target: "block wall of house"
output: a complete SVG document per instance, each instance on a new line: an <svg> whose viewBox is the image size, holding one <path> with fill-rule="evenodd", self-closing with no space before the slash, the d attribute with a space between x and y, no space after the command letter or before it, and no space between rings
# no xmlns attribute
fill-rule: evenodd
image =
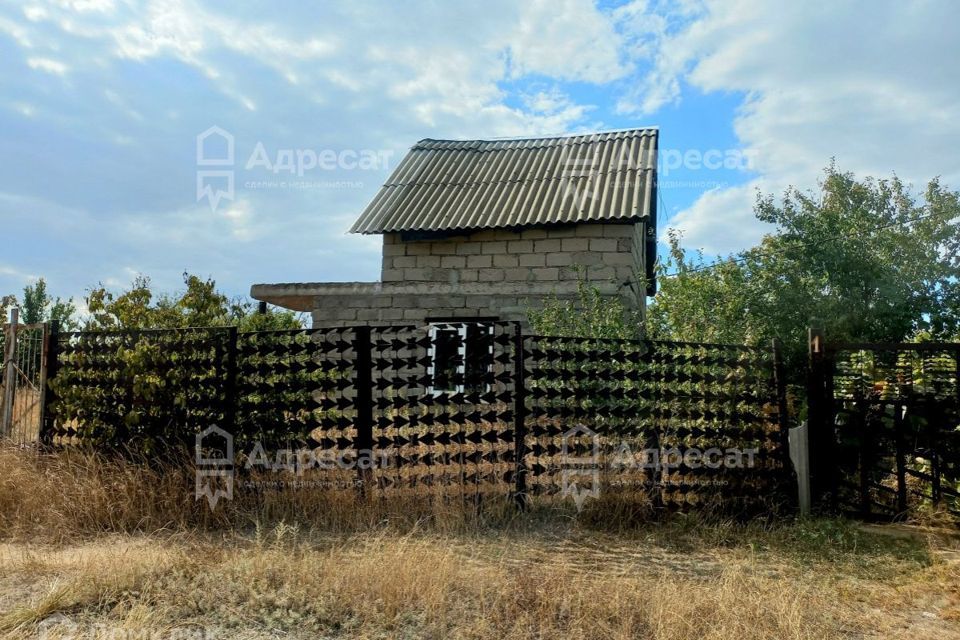
<svg viewBox="0 0 960 640"><path fill-rule="evenodd" d="M582 276L586 281L628 283L635 295L630 302L635 309L643 306L646 297L637 293L643 290L637 276L643 272L644 258L644 224L611 224L587 223L549 228L537 228L518 231L504 230L484 230L470 235L428 240L403 240L399 233L384 234L381 281L410 283L421 282L446 283L455 286L462 283L489 283L491 290L497 290L497 283L541 283L576 281Z"/></svg>
<svg viewBox="0 0 960 640"><path fill-rule="evenodd" d="M575 300L578 277L602 286L609 295L617 295L628 308L643 309L646 301L645 284L637 278L643 274L645 224L583 224L517 231L499 230L482 231L470 235L428 240L402 240L399 234L384 234L382 279L375 292L368 289L373 283L358 283L359 290L320 296L312 314L314 327L344 326L362 324L416 323L431 319L486 318L525 322L527 310L553 297Z"/></svg>
<svg viewBox="0 0 960 640"><path fill-rule="evenodd" d="M386 293L375 295L324 296L312 313L313 327L329 327L372 324L418 323L431 319L492 319L526 322L527 309L541 305L546 297L525 295L514 292L506 294L432 294Z"/></svg>

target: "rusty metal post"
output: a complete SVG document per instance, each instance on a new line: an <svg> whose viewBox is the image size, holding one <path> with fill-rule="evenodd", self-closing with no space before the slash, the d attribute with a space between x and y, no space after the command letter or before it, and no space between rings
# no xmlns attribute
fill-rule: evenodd
<svg viewBox="0 0 960 640"><path fill-rule="evenodd" d="M43 349L41 369L41 399L40 422L38 440L41 445L52 444L52 435L55 429L56 420L51 409L55 398L51 383L56 375L59 344L59 335L60 329L58 321L54 320L44 325Z"/></svg>
<svg viewBox="0 0 960 640"><path fill-rule="evenodd" d="M781 444L784 448L784 461L788 458L789 444L789 421L787 395L786 381L781 342L779 338L774 338L771 343L773 358L773 372L777 403L777 415Z"/></svg>
<svg viewBox="0 0 960 640"><path fill-rule="evenodd" d="M809 344L809 355L807 385L808 418L811 473L811 485L814 501L820 500L828 494L834 496L837 488L834 483L833 434L828 413L829 400L827 396L833 390L827 389L826 374L826 349L824 333L822 329L811 327L808 332Z"/></svg>
<svg viewBox="0 0 960 640"><path fill-rule="evenodd" d="M10 321L6 328L6 338L4 360L4 386L2 420L0 424L0 437L10 437L12 433L13 414L15 398L16 374L16 338L19 310L16 306L10 310Z"/></svg>
<svg viewBox="0 0 960 640"><path fill-rule="evenodd" d="M514 387L514 455L515 459L514 482L514 499L518 508L523 511L528 505L528 498L526 456L526 402L524 348L524 338L521 325L518 321L514 326L513 347L514 369L513 375Z"/></svg>
<svg viewBox="0 0 960 640"><path fill-rule="evenodd" d="M370 456L369 461L373 459L374 439L373 435L374 417L372 345L372 332L370 326L358 326L353 328L354 333L353 348L356 354L354 363L355 377L354 381L356 414L355 423L356 434L354 445L357 456L357 467L360 493L364 496L368 495L368 490L373 474L371 469L364 468L360 463L364 456Z"/></svg>

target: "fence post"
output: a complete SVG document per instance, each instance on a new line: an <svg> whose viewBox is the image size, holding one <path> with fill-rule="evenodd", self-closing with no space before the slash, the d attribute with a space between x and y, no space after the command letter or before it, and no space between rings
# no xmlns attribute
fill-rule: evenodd
<svg viewBox="0 0 960 640"><path fill-rule="evenodd" d="M46 325L44 338L41 394L40 429L38 436L39 445L51 444L55 426L55 418L50 409L56 396L51 387L51 381L56 377L59 351L59 322L54 320Z"/></svg>
<svg viewBox="0 0 960 640"><path fill-rule="evenodd" d="M366 485L370 477L369 469L364 468L370 465L360 463L365 452L373 460L373 397L371 328L367 326L356 326L354 330L354 336L353 347L356 353L355 364L355 401L356 411L355 428L357 433L354 445L357 456L357 465L362 494L366 492Z"/></svg>
<svg viewBox="0 0 960 640"><path fill-rule="evenodd" d="M0 437L10 437L12 433L13 412L15 398L16 376L15 364L16 352L16 338L19 310L16 306L10 310L10 321L6 328L6 332L4 360L4 386L2 420L0 424Z"/></svg>
<svg viewBox="0 0 960 640"><path fill-rule="evenodd" d="M810 488L808 423L805 421L798 426L790 429L788 438L790 454L790 458L797 475L797 496L800 515L807 518L810 514Z"/></svg>
<svg viewBox="0 0 960 640"><path fill-rule="evenodd" d="M871 518L872 511L872 503L870 489L871 472L874 460L872 435L868 419L868 413L870 409L869 401L865 398L856 397L855 404L857 408L856 419L857 431L859 438L858 458L859 468L859 507L860 517L866 520Z"/></svg>
<svg viewBox="0 0 960 640"><path fill-rule="evenodd" d="M515 466L515 498L517 506L520 510L525 509L528 503L527 486L527 470L525 462L526 448L526 432L525 421L526 417L525 396L525 374L523 336L521 326L518 321L514 326L514 444Z"/></svg>
<svg viewBox="0 0 960 640"><path fill-rule="evenodd" d="M792 464L787 396L786 381L781 342L779 338L774 338L771 344L773 360L773 375L777 405L777 417L779 432L784 479L795 479L797 490L796 495L800 495L800 485L808 482L808 478L800 478L801 470ZM808 473L807 464L802 473ZM798 498L798 504L803 501Z"/></svg>
<svg viewBox="0 0 960 640"><path fill-rule="evenodd" d="M789 456L785 453L789 451L788 411L786 384L781 342L779 338L774 338L772 341L774 383L776 387L777 408L778 416L778 424L780 429L781 443L784 447L785 459Z"/></svg>
<svg viewBox="0 0 960 640"><path fill-rule="evenodd" d="M929 437L931 488L931 499L934 507L938 506L942 499L942 474L941 455L939 443L939 432L941 425L945 425L947 417L937 403L933 403L932 418L927 424L927 428L929 432Z"/></svg>
<svg viewBox="0 0 960 640"><path fill-rule="evenodd" d="M897 507L898 515L902 515L906 513L908 504L908 499L906 477L906 446L904 432L903 407L899 401L894 404L894 426L895 448L895 458L897 482Z"/></svg>
<svg viewBox="0 0 960 640"><path fill-rule="evenodd" d="M827 412L826 357L825 337L822 329L811 327L808 331L808 362L807 391L809 438L811 469L811 486L814 500L821 500L827 493L836 494L836 488L831 480L833 472L833 435L828 420Z"/></svg>
<svg viewBox="0 0 960 640"><path fill-rule="evenodd" d="M237 387L238 365L238 326L229 326L227 340L228 340L226 357L227 365L226 401L225 412L225 420L227 424L223 426L235 439L239 435L236 431L237 425L236 417L238 401Z"/></svg>

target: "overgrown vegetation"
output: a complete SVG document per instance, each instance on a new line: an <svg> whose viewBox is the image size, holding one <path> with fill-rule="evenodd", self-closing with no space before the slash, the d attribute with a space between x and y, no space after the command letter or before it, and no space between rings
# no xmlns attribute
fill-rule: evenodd
<svg viewBox="0 0 960 640"><path fill-rule="evenodd" d="M960 335L960 194L932 180L919 198L896 177L887 180L859 179L831 164L825 171L817 194L789 188L779 200L771 194L758 194L754 215L773 229L755 246L713 263L706 262L702 253L684 248L680 234L669 232L669 251L658 263L658 293L649 306L645 324L619 300L602 296L597 287L581 281L577 300L551 299L543 308L528 311L530 322L537 334L634 338L644 335L651 339L767 346L776 337L783 343L788 375L799 382L805 369L807 328L814 325L824 329L830 341L895 342L913 340L951 340Z"/></svg>
<svg viewBox="0 0 960 640"><path fill-rule="evenodd" d="M48 293L45 278L40 278L34 283L28 285L24 288L22 298L18 300L15 295L6 295L0 298L0 315L5 323L10 307L16 307L20 309L20 322L27 324L55 321L65 330L72 330L78 327L78 322L76 318L76 308L72 301L65 301Z"/></svg>
<svg viewBox="0 0 960 640"><path fill-rule="evenodd" d="M156 293L149 277L140 275L124 290L114 291L100 284L89 291L84 301L88 314L81 317L74 302L49 295L44 277L26 286L21 297L6 295L0 298L0 314L5 320L10 307L20 307L20 323L58 322L61 331L129 329L168 329L190 327L214 327L237 326L239 331L257 331L295 329L303 327L303 320L296 312L268 307L267 313L261 314L252 301L240 297L230 298L217 289L215 281L211 278L204 278L184 272L183 277L184 289L173 293Z"/></svg>
<svg viewBox="0 0 960 640"><path fill-rule="evenodd" d="M578 283L578 293L575 300L561 299L555 296L547 300L541 308L532 308L528 310L528 320L535 334L546 336L592 337L601 338L636 339L643 336L643 318L639 312L627 308L621 299L605 297L597 287L581 278Z"/></svg>
<svg viewBox="0 0 960 640"><path fill-rule="evenodd" d="M779 201L772 195L758 195L755 216L774 228L759 245L734 255L711 268L703 268L701 256L682 249L680 236L670 236L670 253L662 263L658 294L648 316L648 334L657 338L763 344L778 336L785 346L789 369L799 375L803 368L808 326L822 326L831 341L902 341L916 338L949 339L956 336L960 323L960 195L933 179L919 199L896 176L888 180L860 179L831 165L826 169L818 193L805 193L791 187Z"/></svg>
<svg viewBox="0 0 960 640"><path fill-rule="evenodd" d="M237 298L231 300L217 289L215 281L210 278L205 279L185 272L183 278L185 289L174 294L154 292L150 279L144 276L136 277L129 288L120 292L111 291L101 285L91 290L86 300L90 316L85 324L84 329L168 329L190 327L212 327L237 326L239 331L264 331L302 328L303 323L297 313L289 310L269 309L266 314L259 314L251 301Z"/></svg>
<svg viewBox="0 0 960 640"><path fill-rule="evenodd" d="M5 472L0 481L0 580L4 586L0 634L19 639L43 631L48 638L109 636L110 630L141 634L204 630L206 637L308 637L527 638L531 637L692 639L890 637L949 638L960 621L960 565L949 559L957 543L942 539L900 538L869 533L853 523L829 520L736 523L703 517L678 517L656 524L633 521L614 533L585 525L566 500L518 516L508 501L499 512L492 501L479 516L472 502L434 497L358 500L354 488L327 492L290 488L277 491L241 489L211 512L204 501L192 500L192 470L157 469L77 452L44 455L4 448L0 457Z"/></svg>

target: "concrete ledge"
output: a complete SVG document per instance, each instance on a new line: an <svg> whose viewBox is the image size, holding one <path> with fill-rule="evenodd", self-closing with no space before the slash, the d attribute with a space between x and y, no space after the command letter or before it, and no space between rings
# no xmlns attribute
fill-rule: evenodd
<svg viewBox="0 0 960 640"><path fill-rule="evenodd" d="M318 298L327 298L328 303L354 296L377 297L401 295L422 296L466 296L483 295L490 296L541 297L553 295L568 295L577 293L578 281L559 281L554 278L550 280L525 282L461 282L457 284L438 282L368 282L256 284L251 287L250 294L252 298L297 311L313 311L317 306ZM617 295L623 287L612 281L599 281L590 283L606 295Z"/></svg>

